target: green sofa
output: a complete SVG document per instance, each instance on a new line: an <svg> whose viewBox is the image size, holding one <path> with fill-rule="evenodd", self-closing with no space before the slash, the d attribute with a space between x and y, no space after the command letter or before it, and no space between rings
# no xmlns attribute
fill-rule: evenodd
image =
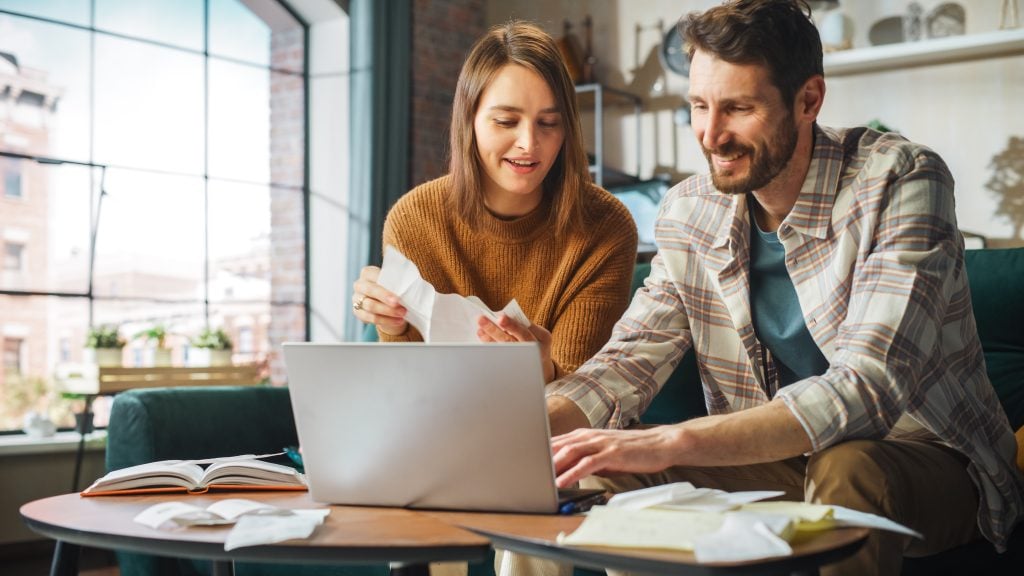
<svg viewBox="0 0 1024 576"><path fill-rule="evenodd" d="M115 397L108 430L107 469L111 470L161 459L194 458L280 451L283 447L298 444L287 389L260 387L214 387L134 390ZM967 264L975 311L990 378L1015 431L1024 424L1024 296L1024 249L968 251ZM1017 527L1006 554L998 555L984 540L931 557L906 560L903 574L1020 574L1024 563L1024 528ZM692 353L685 358L642 418L646 423L671 423L706 413L700 386L684 385L699 377ZM205 563L120 554L122 576L204 573ZM387 566L305 567L254 564L237 566L239 576L263 574L346 574L365 576L387 573ZM638 265L633 284L638 287L649 271L648 265ZM490 573L489 563L471 564L471 575Z"/></svg>

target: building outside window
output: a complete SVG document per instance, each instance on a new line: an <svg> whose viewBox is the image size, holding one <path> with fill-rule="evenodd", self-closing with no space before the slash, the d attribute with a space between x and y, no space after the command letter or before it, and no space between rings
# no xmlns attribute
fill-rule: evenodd
<svg viewBox="0 0 1024 576"><path fill-rule="evenodd" d="M4 159L5 161L0 164L3 174L3 196L10 199L19 199L23 197L21 173L21 162L13 159Z"/></svg>
<svg viewBox="0 0 1024 576"><path fill-rule="evenodd" d="M24 254L25 246L20 243L7 241L4 245L4 257L3 270L11 272L21 272L24 268Z"/></svg>
<svg viewBox="0 0 1024 576"><path fill-rule="evenodd" d="M3 340L3 373L8 376L18 376L22 375L23 371L22 363L23 359L23 350L24 340L16 338L12 338L8 337Z"/></svg>
<svg viewBox="0 0 1024 576"><path fill-rule="evenodd" d="M167 328L175 365L186 364L189 338L205 327L222 328L250 351L246 361L269 362L274 385L285 383L279 343L307 339L306 264L307 147L308 30L285 0L42 0L31 2L0 0L0 168L5 197L23 200L0 208L0 231L18 226L33 243L32 262L25 259L25 244L4 239L4 271L21 270L21 278L0 274L0 328L17 321L28 336L4 341L4 371L17 360L18 374L51 384L56 362L80 361L88 326L114 323L126 338L157 324ZM11 401L19 383L0 374L0 431L21 428L23 403ZM50 406L51 416L66 427L71 415L59 406ZM256 318L260 324L235 333L238 317ZM325 2L321 8L343 14L336 3Z"/></svg>

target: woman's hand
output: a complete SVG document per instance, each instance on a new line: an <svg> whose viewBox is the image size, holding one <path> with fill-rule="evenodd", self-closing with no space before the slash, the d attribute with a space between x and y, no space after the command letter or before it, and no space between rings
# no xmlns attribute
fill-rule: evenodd
<svg viewBox="0 0 1024 576"><path fill-rule="evenodd" d="M483 342L539 342L542 366L544 372L545 384L555 379L555 366L551 356L551 346L552 338L551 334L547 329L532 323L528 326L523 326L505 315L500 314L496 323L483 316L478 319L478 338Z"/></svg>
<svg viewBox="0 0 1024 576"><path fill-rule="evenodd" d="M391 336L402 336L408 329L408 323L405 319L407 310L402 306L397 296L377 283L381 268L374 266L367 266L362 269L358 280L354 283L353 300L353 307L354 315L362 322L375 324L380 331Z"/></svg>

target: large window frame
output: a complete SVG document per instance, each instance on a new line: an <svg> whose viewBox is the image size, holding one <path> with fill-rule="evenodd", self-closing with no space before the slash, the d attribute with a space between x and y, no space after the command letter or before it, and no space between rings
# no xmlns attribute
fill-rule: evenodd
<svg viewBox="0 0 1024 576"><path fill-rule="evenodd" d="M287 291L284 298L271 297L268 304L272 312L276 309L288 309L300 313L302 330L298 337L308 340L310 335L310 274L308 266L310 247L308 228L310 166L309 135L310 25L286 2L275 0L238 0L248 7L273 5L284 10L294 21L300 31L303 54L300 69L276 67L273 62L263 65L210 52L210 36L211 0L203 0L203 48L199 50L102 29L96 27L96 0L90 0L90 23L86 25L0 8L0 14L88 32L90 40L90 86L95 86L96 39L100 37L119 38L159 48L202 57L203 71L203 126L205 143L202 174L186 173L178 174L202 178L204 211L203 216L202 296L198 298L180 302L160 300L163 304L192 304L201 306L203 323L209 325L218 308L231 304L252 303L245 300L219 301L211 295L211 258L209 210L211 184L220 183L267 188L270 192L295 195L301 206L302 264L303 288L301 292ZM219 62L239 65L301 82L303 103L302 130L302 163L300 181L275 182L272 177L264 181L217 177L210 171L210 66ZM43 165L74 165L89 169L90 187L82 192L91 196L88 218L92 244L89 251L88 283L85 290L20 289L0 286L0 297L53 298L69 301L85 301L88 307L88 325L96 325L96 306L105 303L154 302L153 297L101 293L94 284L95 240L103 231L103 215L106 177L109 171L117 170L160 175L169 172L141 167L94 162L95 150L90 145L90 157L86 160L34 155L7 148L0 142L0 160L6 168L12 165L22 167L31 162ZM51 340L59 341L59 360L65 360L70 346L67 336L52 335ZM282 383L283 370L279 353L270 353L276 363L277 383ZM91 141L96 129L93 103L90 107L89 129ZM26 181L19 170L19 191L15 199L23 199ZM248 338L252 339L252 327L246 327ZM253 352L247 344L243 355ZM270 341L274 348L281 342ZM297 339L294 332L289 339Z"/></svg>

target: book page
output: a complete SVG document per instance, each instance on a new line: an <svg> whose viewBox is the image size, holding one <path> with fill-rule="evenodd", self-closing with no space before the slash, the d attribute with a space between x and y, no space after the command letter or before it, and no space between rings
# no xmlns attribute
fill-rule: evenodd
<svg viewBox="0 0 1024 576"><path fill-rule="evenodd" d="M257 460L245 460L243 461L233 461L214 464L207 468L201 479L202 485L217 484L232 484L270 486L275 485L295 485L306 486L305 476L288 466Z"/></svg>
<svg viewBox="0 0 1024 576"><path fill-rule="evenodd" d="M180 462L164 462L144 464L113 471L100 478L84 491L85 493L156 486L177 486L192 489L200 487L200 483L203 472L202 468L195 464Z"/></svg>

